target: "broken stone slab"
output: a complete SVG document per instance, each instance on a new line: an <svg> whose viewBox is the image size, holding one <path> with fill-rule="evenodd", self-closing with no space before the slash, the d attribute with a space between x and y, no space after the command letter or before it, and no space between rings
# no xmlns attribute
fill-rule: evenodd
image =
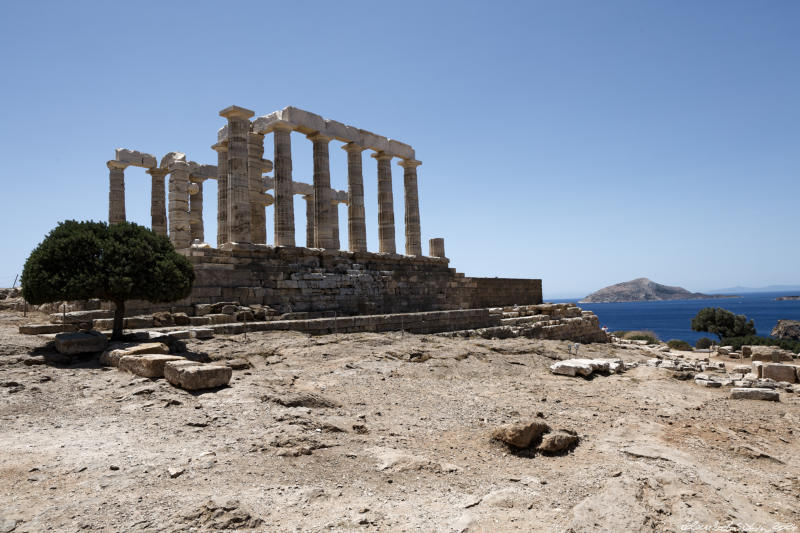
<svg viewBox="0 0 800 533"><path fill-rule="evenodd" d="M793 383L797 382L797 366L777 363L767 363L762 366L762 373L761 377L775 380L781 382Z"/></svg>
<svg viewBox="0 0 800 533"><path fill-rule="evenodd" d="M494 429L492 433L492 439L500 441L517 448L527 448L533 442L537 440L550 429L548 425L541 421L534 421L526 423L521 423L505 424Z"/></svg>
<svg viewBox="0 0 800 533"><path fill-rule="evenodd" d="M180 361L167 362L164 368L164 377L174 386L187 390L197 390L215 388L227 385L232 377L232 370L229 366L204 364L184 360Z"/></svg>
<svg viewBox="0 0 800 533"><path fill-rule="evenodd" d="M169 348L165 344L158 342L150 342L148 343L112 343L106 351L101 354L99 361L101 365L117 367L121 358L125 356L141 355L146 354L169 354Z"/></svg>
<svg viewBox="0 0 800 533"><path fill-rule="evenodd" d="M159 378L164 377L164 370L167 363L178 361L186 361L186 359L180 356L157 354L145 354L141 355L132 355L121 357L118 364L119 369L127 371L146 378Z"/></svg>
<svg viewBox="0 0 800 533"><path fill-rule="evenodd" d="M55 336L55 347L58 352L67 355L85 353L100 352L104 350L108 343L107 337L101 333L93 330L88 332L60 333Z"/></svg>
<svg viewBox="0 0 800 533"><path fill-rule="evenodd" d="M573 377L581 375L585 377L591 375L594 369L593 366L584 360L571 359L571 360L560 361L550 366L552 374L565 375Z"/></svg>
<svg viewBox="0 0 800 533"><path fill-rule="evenodd" d="M115 160L134 166L146 168L153 168L157 167L156 159L153 155L129 149L117 148L115 154Z"/></svg>
<svg viewBox="0 0 800 533"><path fill-rule="evenodd" d="M718 388L722 386L721 382L706 379L702 379L696 376L695 379L695 383L698 385L709 388Z"/></svg>
<svg viewBox="0 0 800 533"><path fill-rule="evenodd" d="M59 333L78 332L78 325L69 323L63 324L54 324L31 324L19 326L19 334L35 335Z"/></svg>
<svg viewBox="0 0 800 533"><path fill-rule="evenodd" d="M731 399L738 399L764 400L768 401L779 401L779 392L766 388L731 388Z"/></svg>

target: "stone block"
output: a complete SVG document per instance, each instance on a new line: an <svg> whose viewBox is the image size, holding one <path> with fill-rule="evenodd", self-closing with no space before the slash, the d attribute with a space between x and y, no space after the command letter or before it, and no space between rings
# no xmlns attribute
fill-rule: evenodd
<svg viewBox="0 0 800 533"><path fill-rule="evenodd" d="M75 332L79 329L76 324L68 324L31 324L19 326L19 333L24 334L33 335L60 333Z"/></svg>
<svg viewBox="0 0 800 533"><path fill-rule="evenodd" d="M130 356L146 354L169 354L169 349L165 344L158 342L150 342L146 343L112 343L106 351L101 354L99 361L101 365L117 367L120 359L125 356Z"/></svg>
<svg viewBox="0 0 800 533"><path fill-rule="evenodd" d="M731 399L738 399L764 400L768 401L779 401L779 392L765 388L731 388Z"/></svg>
<svg viewBox="0 0 800 533"><path fill-rule="evenodd" d="M164 376L168 382L177 387L187 390L197 390L221 387L228 384L232 376L232 370L229 366L204 364L188 361L182 361L180 362L168 362L164 368Z"/></svg>
<svg viewBox="0 0 800 533"><path fill-rule="evenodd" d="M790 365L775 363L768 363L763 365L761 377L765 379L772 379L776 381L782 381L790 383L797 383L797 367L794 365Z"/></svg>
<svg viewBox="0 0 800 533"><path fill-rule="evenodd" d="M108 343L107 337L101 333L93 330L89 332L63 333L57 334L55 338L55 347L58 352L67 355L84 353L101 352L105 349Z"/></svg>
<svg viewBox="0 0 800 533"><path fill-rule="evenodd" d="M754 361L776 362L791 361L792 359L791 353L776 347L770 346L742 346L742 353L743 357L750 357Z"/></svg>
<svg viewBox="0 0 800 533"><path fill-rule="evenodd" d="M149 328L153 327L153 316L149 317L131 317L123 319L124 328L129 329L142 329ZM112 320L112 328L113 326L113 318Z"/></svg>
<svg viewBox="0 0 800 533"><path fill-rule="evenodd" d="M189 317L189 325L194 326L204 326L209 325L212 323L211 319L207 316L195 316L193 317Z"/></svg>
<svg viewBox="0 0 800 533"><path fill-rule="evenodd" d="M195 328L191 330L193 337L199 339L210 339L214 337L214 330L211 328Z"/></svg>
<svg viewBox="0 0 800 533"><path fill-rule="evenodd" d="M140 376L150 378L157 378L164 377L164 368L167 363L177 361L185 361L185 358L173 355L153 354L146 354L144 355L132 355L121 357L118 364L119 369L134 373Z"/></svg>
<svg viewBox="0 0 800 533"><path fill-rule="evenodd" d="M585 362L579 362L575 360L571 360L567 361L560 361L554 364L550 367L552 373L555 374L564 375L574 377L579 375L582 376L589 376L593 371L592 365Z"/></svg>

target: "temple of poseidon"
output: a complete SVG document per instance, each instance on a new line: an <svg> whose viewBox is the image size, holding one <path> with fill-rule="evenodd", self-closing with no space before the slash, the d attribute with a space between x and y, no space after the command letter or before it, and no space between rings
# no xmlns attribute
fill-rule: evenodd
<svg viewBox="0 0 800 533"><path fill-rule="evenodd" d="M429 256L423 255L418 190L418 168L421 164L410 145L292 107L254 118L254 111L231 105L218 113L228 122L219 129L213 148L217 165L198 163L179 151L167 152L159 162L155 156L135 150L117 149L115 158L109 162L109 224L125 220L125 169L130 166L146 168L152 182L151 211L153 232L167 235L177 250L192 261L197 278L189 298L169 305L130 302L128 312L152 312L168 309L199 318L224 301L256 309L267 308L285 323L293 318L306 320L330 317L359 317L413 313L397 323L425 324L418 331L443 331L500 325L501 316L488 310L512 306L530 306L528 323L551 318L581 318L580 309L560 306L561 311L533 309L542 302L541 279L469 278L449 267L442 238L429 239ZM376 162L379 250L368 251L365 212L363 152L367 151ZM295 182L292 175L292 132L303 134L313 149L313 184ZM398 254L395 238L395 207L392 185L392 159L403 169L405 254ZM217 225L216 248L206 243L203 216L203 183L209 179L217 180ZM329 151L333 141L347 152L347 191L331 188ZM307 203L305 246L297 246L293 196L300 194ZM347 251L341 249L339 233L339 205L347 208ZM274 218L274 236L267 236L266 219L269 206ZM264 142L271 135L274 159L264 159ZM366 320L364 330L401 329L374 325L375 320ZM594 317L592 333L598 328Z"/></svg>

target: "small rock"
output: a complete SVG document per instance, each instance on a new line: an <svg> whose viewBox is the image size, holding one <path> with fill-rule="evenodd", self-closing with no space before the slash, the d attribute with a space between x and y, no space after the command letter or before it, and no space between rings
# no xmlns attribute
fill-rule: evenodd
<svg viewBox="0 0 800 533"><path fill-rule="evenodd" d="M530 445L532 441L538 440L545 432L549 431L549 426L545 423L539 420L526 423L506 424L494 429L492 433L492 438L503 442L511 446L518 448L526 448Z"/></svg>
<svg viewBox="0 0 800 533"><path fill-rule="evenodd" d="M185 471L185 469L183 468L177 467L179 468L169 468L168 471L170 478L176 478L182 475Z"/></svg>
<svg viewBox="0 0 800 533"><path fill-rule="evenodd" d="M564 451L575 445L579 439L577 435L571 432L563 431L555 431L544 436L541 443L537 448L538 450L551 453Z"/></svg>

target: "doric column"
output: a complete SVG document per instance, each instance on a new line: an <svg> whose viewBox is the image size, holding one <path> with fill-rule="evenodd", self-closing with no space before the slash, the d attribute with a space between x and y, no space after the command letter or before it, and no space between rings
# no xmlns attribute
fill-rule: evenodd
<svg viewBox="0 0 800 533"><path fill-rule="evenodd" d="M266 220L263 183L262 176L263 162L262 158L264 150L263 141L265 136L255 133L248 133L248 171L250 195L251 215L251 228L252 242L258 244L266 244Z"/></svg>
<svg viewBox="0 0 800 533"><path fill-rule="evenodd" d="M128 164L113 160L106 163L109 170L109 212L108 221L110 224L126 221L124 170Z"/></svg>
<svg viewBox="0 0 800 533"><path fill-rule="evenodd" d="M191 232L189 220L189 201L188 197L189 173L189 165L184 161L173 161L169 167L170 176L169 183L168 207L169 211L169 238L176 249L188 248L191 241Z"/></svg>
<svg viewBox="0 0 800 533"><path fill-rule="evenodd" d="M421 165L421 161L411 159L408 159L397 162L404 170L405 225L406 247L406 255L413 256L422 256L418 189L417 180L417 172L416 167Z"/></svg>
<svg viewBox="0 0 800 533"><path fill-rule="evenodd" d="M444 258L446 257L445 253L444 242L444 238L434 238L429 240L429 257L437 257Z"/></svg>
<svg viewBox="0 0 800 533"><path fill-rule="evenodd" d="M291 125L284 123L276 123L273 130L274 144L274 182L275 204L274 212L275 240L275 246L295 246L295 237L292 178L291 139Z"/></svg>
<svg viewBox="0 0 800 533"><path fill-rule="evenodd" d="M340 249L339 224L338 207L339 203L335 200L331 201L329 215L329 221L331 237L331 248L336 250Z"/></svg>
<svg viewBox="0 0 800 533"><path fill-rule="evenodd" d="M220 111L219 115L228 119L228 222L230 242L245 243L253 243L251 232L251 201L248 171L248 150L249 118L253 116L255 112L236 106L231 106Z"/></svg>
<svg viewBox="0 0 800 533"><path fill-rule="evenodd" d="M390 161L392 156L381 151L371 155L377 160L378 176L378 209L379 231L379 253L396 253L392 182Z"/></svg>
<svg viewBox="0 0 800 533"><path fill-rule="evenodd" d="M329 143L331 138L316 132L307 136L313 143L313 176L314 198L315 248L334 249L331 215L331 195L329 161Z"/></svg>
<svg viewBox="0 0 800 533"><path fill-rule="evenodd" d="M314 217L314 194L309 194L307 195L303 195L303 198L306 202L306 247L310 248L314 248L315 237L314 228L315 230Z"/></svg>
<svg viewBox="0 0 800 533"><path fill-rule="evenodd" d="M191 235L191 243L198 239L201 244L204 240L203 209L203 179L194 178L192 182L189 186L190 200L189 219Z"/></svg>
<svg viewBox="0 0 800 533"><path fill-rule="evenodd" d="M365 148L354 143L348 143L341 147L347 152L348 168L348 228L349 248L350 252L367 252L363 178L361 153Z"/></svg>
<svg viewBox="0 0 800 533"><path fill-rule="evenodd" d="M167 235L167 222L165 198L165 177L169 171L167 169L156 167L145 171L151 175L152 186L151 191L151 228L154 233L161 235Z"/></svg>
<svg viewBox="0 0 800 533"><path fill-rule="evenodd" d="M218 152L218 165L217 163L218 174L217 187L218 185L217 220L217 245L218 247L227 242L230 242L227 219L228 207L227 197L228 181L228 160L227 141L212 145L211 148Z"/></svg>

